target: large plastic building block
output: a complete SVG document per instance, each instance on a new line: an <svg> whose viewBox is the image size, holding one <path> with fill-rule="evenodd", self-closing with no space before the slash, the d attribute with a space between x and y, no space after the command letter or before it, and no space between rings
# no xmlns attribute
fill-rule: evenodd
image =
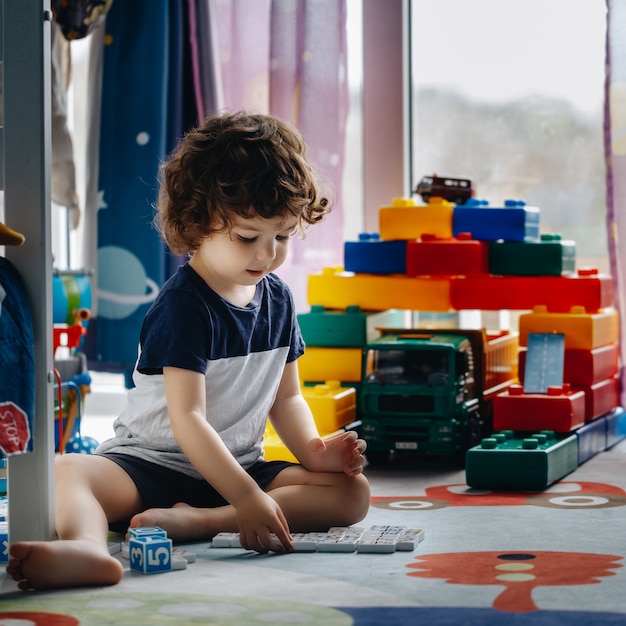
<svg viewBox="0 0 626 626"><path fill-rule="evenodd" d="M626 412L623 407L620 406L610 413L604 416L607 428L607 448L609 448L623 440L626 436Z"/></svg>
<svg viewBox="0 0 626 626"><path fill-rule="evenodd" d="M607 438L606 431L607 431L606 420L603 416L587 424L574 431L578 440L578 450L579 454L578 465L582 464L600 452L606 449Z"/></svg>
<svg viewBox="0 0 626 626"><path fill-rule="evenodd" d="M329 308L343 309L351 305L359 305L363 310L382 311L390 309L400 309L420 311L446 312L451 310L450 297L450 278L418 278L401 275L386 276L367 274L355 274L346 272L336 268L325 268L322 274L311 274L308 279L308 302Z"/></svg>
<svg viewBox="0 0 626 626"><path fill-rule="evenodd" d="M350 306L343 310L331 310L319 305L313 305L308 313L300 313L297 317L302 335L307 346L326 347L363 347L367 341L367 313L363 312L358 306Z"/></svg>
<svg viewBox="0 0 626 626"><path fill-rule="evenodd" d="M620 405L619 382L617 378L611 378L597 382L592 385L581 388L585 395L585 421L590 422L595 419L612 411Z"/></svg>
<svg viewBox="0 0 626 626"><path fill-rule="evenodd" d="M613 306L613 293L612 280L609 275L600 275L594 270L579 270L576 275L568 276L523 277L517 276L470 276L463 278L452 277L450 284L450 299L452 307L457 310L470 309L495 310L532 310L535 306L542 305L550 312L570 312L572 307L580 306L590 313Z"/></svg>
<svg viewBox="0 0 626 626"><path fill-rule="evenodd" d="M454 206L453 204L440 198L431 198L428 205L418 206L412 198L395 198L392 206L380 207L379 212L379 229L380 237L384 240L411 240L420 238L423 234L428 233L441 238L451 238Z"/></svg>
<svg viewBox="0 0 626 626"><path fill-rule="evenodd" d="M441 239L429 234L424 234L419 240L407 242L406 253L406 272L408 276L431 275L463 275L484 274L488 273L488 243L474 240L469 233L459 233L458 238L448 239Z"/></svg>
<svg viewBox="0 0 626 626"><path fill-rule="evenodd" d="M406 274L406 241L399 240L383 241L377 233L360 233L358 242L344 242L344 267L346 271L358 273L387 274Z"/></svg>
<svg viewBox="0 0 626 626"><path fill-rule="evenodd" d="M308 347L303 355L298 360L299 374L301 381L317 381L336 380L344 382L360 382L362 363L362 350L358 348L342 348Z"/></svg>
<svg viewBox="0 0 626 626"><path fill-rule="evenodd" d="M491 207L487 201L470 198L465 204L456 206L453 215L453 237L463 232L470 232L473 238L482 241L495 241L499 240L512 241L533 241L538 239L539 233L540 210L536 207L527 206L523 200L506 200L503 207Z"/></svg>
<svg viewBox="0 0 626 626"><path fill-rule="evenodd" d="M578 465L578 439L574 433L563 437L557 437L553 432L545 431L521 439L513 438L515 434L509 431L499 433L482 440L481 444L467 451L466 456L466 481L469 486L478 489L504 489L511 488L529 490L541 490L575 470Z"/></svg>
<svg viewBox="0 0 626 626"><path fill-rule="evenodd" d="M356 420L356 391L354 387L341 387L340 381L327 381L326 383L308 387L303 387L302 393L313 414L318 430L322 434L328 434L346 426Z"/></svg>
<svg viewBox="0 0 626 626"><path fill-rule="evenodd" d="M576 243L572 241L563 241L559 234L541 234L539 241L518 242L514 241L494 241L489 243L488 266L490 274L502 275L541 276L549 275L558 276L564 273L574 272L576 268Z"/></svg>
<svg viewBox="0 0 626 626"><path fill-rule="evenodd" d="M495 430L510 430L526 432L533 432L539 430L550 430L560 433L568 433L585 424L585 393L581 391L574 391L567 385L560 387L549 387L546 394L525 393L520 385L512 385L507 391L497 395L494 399L493 408L493 425Z"/></svg>
<svg viewBox="0 0 626 626"><path fill-rule="evenodd" d="M293 462L299 462L296 458L285 445L268 421L264 435L264 458L267 460L283 460ZM359 422L354 422L338 430L324 434L320 433L323 440L329 439L344 432L357 429Z"/></svg>
<svg viewBox="0 0 626 626"><path fill-rule="evenodd" d="M564 358L563 382L569 383L572 387L579 387L590 386L597 382L616 376L619 370L619 363L618 358L619 350L617 342L590 349L565 349ZM523 385L526 363L526 349L521 349L519 353L519 369L520 381Z"/></svg>
<svg viewBox="0 0 626 626"><path fill-rule="evenodd" d="M590 313L586 312L585 308L579 306L573 307L567 312L549 312L545 306L536 306L531 313L520 315L519 320L520 346L527 346L529 333L563 333L565 337L565 349L591 350L598 347L616 343L618 339L618 315L616 310L611 308L598 309Z"/></svg>

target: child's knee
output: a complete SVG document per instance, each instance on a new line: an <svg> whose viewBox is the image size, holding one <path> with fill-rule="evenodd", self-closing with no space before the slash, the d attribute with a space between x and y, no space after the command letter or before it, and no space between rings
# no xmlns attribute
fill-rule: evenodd
<svg viewBox="0 0 626 626"><path fill-rule="evenodd" d="M371 493L369 483L363 474L353 477L346 477L345 490L342 496L342 504L343 512L346 517L345 524L348 525L354 524L362 520L366 515L369 509Z"/></svg>

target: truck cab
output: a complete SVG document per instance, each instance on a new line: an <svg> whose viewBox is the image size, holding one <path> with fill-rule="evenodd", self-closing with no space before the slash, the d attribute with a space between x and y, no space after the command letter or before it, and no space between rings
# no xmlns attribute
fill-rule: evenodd
<svg viewBox="0 0 626 626"><path fill-rule="evenodd" d="M506 339L497 346L499 364L497 381L487 375L487 371L492 365L495 345L484 331L411 331L385 334L368 344L364 352L360 403L362 424L362 436L368 443L368 460L373 463L386 461L391 450L405 450L438 454L464 453L466 449L477 444L490 428L491 409L490 400L494 395L516 381L517 337L504 337L500 334L496 339ZM487 389L485 382L496 383Z"/></svg>

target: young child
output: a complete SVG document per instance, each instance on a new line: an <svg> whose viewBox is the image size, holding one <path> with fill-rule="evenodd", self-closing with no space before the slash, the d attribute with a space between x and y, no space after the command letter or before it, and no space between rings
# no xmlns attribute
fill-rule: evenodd
<svg viewBox="0 0 626 626"><path fill-rule="evenodd" d="M286 258L290 238L323 218L330 206L314 179L300 134L290 125L270 116L239 113L213 116L187 134L164 165L158 204L158 223L170 250L191 257L165 284L145 317L140 336L140 351L126 405L115 423L115 437L101 445L96 455L63 454L55 459L57 541L13 543L7 571L22 589L117 584L124 573L120 562L108 554L107 529L159 525L174 541L207 540L220 531L239 532L242 546L259 552L292 550L290 531L327 530L330 526L355 524L365 516L369 505L369 485L362 473L366 443L350 432L322 441L300 389L297 359L305 350L289 289L273 272ZM300 464L263 460L263 435L267 418Z"/></svg>

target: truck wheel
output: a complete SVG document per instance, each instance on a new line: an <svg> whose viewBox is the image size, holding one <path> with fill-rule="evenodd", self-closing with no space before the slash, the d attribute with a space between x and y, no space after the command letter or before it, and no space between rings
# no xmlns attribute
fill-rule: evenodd
<svg viewBox="0 0 626 626"><path fill-rule="evenodd" d="M465 451L481 443L483 437L483 433L481 423L478 417L474 417L468 419L467 427L465 437Z"/></svg>
<svg viewBox="0 0 626 626"><path fill-rule="evenodd" d="M387 465L389 461L390 455L390 450L368 450L365 454L369 464L372 466L378 466Z"/></svg>

